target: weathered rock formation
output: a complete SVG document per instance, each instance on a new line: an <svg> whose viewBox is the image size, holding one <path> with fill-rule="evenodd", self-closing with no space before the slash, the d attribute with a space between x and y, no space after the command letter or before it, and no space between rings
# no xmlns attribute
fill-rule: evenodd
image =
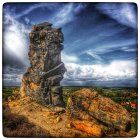
<svg viewBox="0 0 140 140"><path fill-rule="evenodd" d="M44 22L44 23L33 26L32 29L31 33L29 34L30 40L29 52L28 54L30 62L30 66L27 70L23 77L21 86L20 91L21 96L25 96L28 95L32 97L32 99L44 105L62 106L63 105L62 92L62 87L60 86L60 82L63 78L63 75L66 70L63 63L61 61L61 51L63 48L63 34L61 30L61 28L57 29L55 28L51 28L52 24L48 23L49 22Z"/></svg>
<svg viewBox="0 0 140 140"><path fill-rule="evenodd" d="M115 130L127 132L131 129L131 124L132 120L131 116L128 111L119 104L106 97L104 97L100 95L95 91L93 91L89 89L82 89L72 94L72 96L68 98L67 109L66 107L66 112L71 119L75 119L73 120L73 124L77 129L85 131L94 135L100 137L105 133L110 133L110 131L115 131Z"/></svg>

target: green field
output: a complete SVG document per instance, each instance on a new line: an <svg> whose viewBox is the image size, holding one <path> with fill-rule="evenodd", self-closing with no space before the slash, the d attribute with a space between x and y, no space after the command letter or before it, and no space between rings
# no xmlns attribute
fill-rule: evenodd
<svg viewBox="0 0 140 140"><path fill-rule="evenodd" d="M3 95L2 93L3 100L7 100L9 96L10 97L11 96L14 90L19 91L19 87L3 87L2 91Z"/></svg>

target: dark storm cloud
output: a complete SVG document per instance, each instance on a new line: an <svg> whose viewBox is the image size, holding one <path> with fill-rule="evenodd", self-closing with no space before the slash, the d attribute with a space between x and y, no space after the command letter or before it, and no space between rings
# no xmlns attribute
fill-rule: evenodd
<svg viewBox="0 0 140 140"><path fill-rule="evenodd" d="M6 3L4 6L4 30L3 59L4 67L9 67L14 69L17 75L17 80L22 73L24 73L25 69L29 64L28 59L28 45L29 47L28 33L30 32L32 24L37 24L46 21L52 22L54 27L61 27L64 34L64 49L62 52L62 60L65 64L67 69L67 73L65 73L64 78L62 82L63 85L95 85L95 79L96 81L96 85L103 85L107 84L112 86L115 82L118 87L120 82L123 86L127 86L128 80L131 81L128 85L132 86L136 86L136 82L137 72L136 74L137 54L137 8L135 4L131 3ZM16 79L13 71L10 79ZM8 69L5 73L9 74L10 70L9 68ZM6 83L9 84L7 77ZM18 68L17 72L15 68ZM110 81L110 84L106 83ZM12 74L14 75L12 78Z"/></svg>

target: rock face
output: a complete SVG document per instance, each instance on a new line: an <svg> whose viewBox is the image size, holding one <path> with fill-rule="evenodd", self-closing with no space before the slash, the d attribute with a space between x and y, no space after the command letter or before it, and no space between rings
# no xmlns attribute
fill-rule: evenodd
<svg viewBox="0 0 140 140"><path fill-rule="evenodd" d="M93 91L89 89L81 89L73 94L68 100L66 111L68 115L69 116L74 119L76 119L74 122L73 120L73 125L78 129L91 133L97 136L102 136L102 134L108 132L106 131L111 131L108 129L115 130L124 131L128 132L131 128L131 124L132 120L131 116L128 111L119 104L106 97L104 97L100 95L95 91ZM77 123L77 119L78 121L81 120L83 121ZM96 127L94 126L98 126L98 128ZM94 127L94 131L93 129ZM97 133L96 131L97 129Z"/></svg>
<svg viewBox="0 0 140 140"><path fill-rule="evenodd" d="M29 35L30 39L29 53L28 54L30 62L30 66L27 70L23 76L20 91L21 96L25 96L28 95L32 97L32 99L44 105L48 105L61 106L63 105L62 92L62 88L60 85L60 81L63 79L63 75L66 70L63 63L61 61L61 50L63 49L63 45L62 44L64 39L63 38L63 33L61 32L61 28L57 29L50 27L53 25L47 22L44 22L44 23L36 25L32 27L32 30Z"/></svg>

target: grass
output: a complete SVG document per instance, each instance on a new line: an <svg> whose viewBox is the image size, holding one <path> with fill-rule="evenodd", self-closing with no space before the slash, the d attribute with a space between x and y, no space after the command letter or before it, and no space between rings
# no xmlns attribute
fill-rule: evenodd
<svg viewBox="0 0 140 140"><path fill-rule="evenodd" d="M6 100L8 99L8 97L12 96L13 91L17 90L18 91L19 91L19 87L3 87L2 91L3 95L2 93L3 97L3 99Z"/></svg>
<svg viewBox="0 0 140 140"><path fill-rule="evenodd" d="M3 94L3 97L6 101L8 98L8 97L12 95L13 89L11 88L5 88L7 87L3 88L3 92L2 90Z"/></svg>
<svg viewBox="0 0 140 140"><path fill-rule="evenodd" d="M63 100L65 104L66 105L67 105L68 97L70 96L63 95Z"/></svg>

